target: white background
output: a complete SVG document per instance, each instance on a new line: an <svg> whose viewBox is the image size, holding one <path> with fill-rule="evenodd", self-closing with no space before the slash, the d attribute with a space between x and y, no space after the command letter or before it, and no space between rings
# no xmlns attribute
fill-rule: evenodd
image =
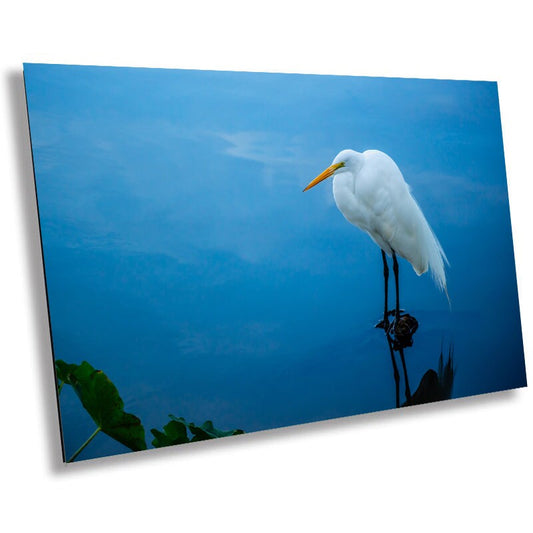
<svg viewBox="0 0 533 533"><path fill-rule="evenodd" d="M531 16L526 2L457 2L344 2L207 2L65 1L11 2L3 4L0 26L1 84L0 156L1 330L2 349L0 477L3 490L0 524L5 532L41 530L49 526L65 531L204 531L215 529L238 531L531 531L532 394L526 389L379 414L361 416L182 447L99 460L65 467L61 462L45 300L21 74L21 62L36 62L448 78L499 81L499 86L526 357L531 371L533 298L533 263L531 231L532 49ZM491 258L479 257L475 269ZM475 234L473 239L491 236Z"/></svg>

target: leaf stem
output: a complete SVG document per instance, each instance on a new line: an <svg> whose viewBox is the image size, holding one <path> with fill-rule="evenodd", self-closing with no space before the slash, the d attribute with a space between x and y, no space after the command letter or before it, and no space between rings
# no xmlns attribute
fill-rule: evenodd
<svg viewBox="0 0 533 533"><path fill-rule="evenodd" d="M96 429L87 440L83 443L67 462L68 463L73 462L77 457L84 449L94 438L101 430L101 429L102 428L98 427Z"/></svg>
<svg viewBox="0 0 533 533"><path fill-rule="evenodd" d="M58 387L58 395L60 394L63 387L65 383L65 381L61 381L61 382Z"/></svg>

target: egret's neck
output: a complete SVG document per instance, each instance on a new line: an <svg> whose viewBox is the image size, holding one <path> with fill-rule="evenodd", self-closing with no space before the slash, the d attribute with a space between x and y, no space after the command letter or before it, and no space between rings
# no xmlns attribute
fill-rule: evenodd
<svg viewBox="0 0 533 533"><path fill-rule="evenodd" d="M359 173L364 163L364 154L350 150L348 155L344 151L344 166L337 170L334 175L333 182L333 189L336 190L347 189L353 194L355 194L355 184Z"/></svg>
<svg viewBox="0 0 533 533"><path fill-rule="evenodd" d="M346 161L345 166L346 171L352 174L356 177L359 172L364 164L365 157L364 153L357 152L355 151L351 151L349 156Z"/></svg>
<svg viewBox="0 0 533 533"><path fill-rule="evenodd" d="M356 177L353 173L349 172L340 172L342 173L335 174L333 178L333 192L336 199L338 194L343 191L347 193L355 194L355 183Z"/></svg>
<svg viewBox="0 0 533 533"><path fill-rule="evenodd" d="M356 183L360 172L364 163L364 155L357 152L351 151L348 158L345 159L345 166L341 168L334 174L333 181L333 193L336 204L339 209L348 220L352 223L360 226L362 221L360 219L358 210L355 204L357 202L356 197Z"/></svg>

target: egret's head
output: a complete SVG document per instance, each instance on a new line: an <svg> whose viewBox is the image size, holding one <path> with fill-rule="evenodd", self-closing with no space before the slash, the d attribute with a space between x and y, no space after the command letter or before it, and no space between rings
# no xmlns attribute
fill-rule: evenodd
<svg viewBox="0 0 533 533"><path fill-rule="evenodd" d="M340 152L334 159L332 165L337 164L343 162L343 167L347 167L349 169L356 170L359 166L359 162L361 157L361 153L355 151L350 149L345 149Z"/></svg>
<svg viewBox="0 0 533 533"><path fill-rule="evenodd" d="M305 192L319 183L337 173L349 170L355 172L359 166L359 153L348 149L340 152L334 159L331 165L308 184L304 191Z"/></svg>

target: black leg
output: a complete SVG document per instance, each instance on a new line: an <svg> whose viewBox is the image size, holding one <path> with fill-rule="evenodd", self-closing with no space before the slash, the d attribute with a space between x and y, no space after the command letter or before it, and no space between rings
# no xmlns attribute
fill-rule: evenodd
<svg viewBox="0 0 533 533"><path fill-rule="evenodd" d="M388 303L388 285L389 269L385 252L382 250L383 269L384 281L384 314L383 318L384 330L386 335L390 353L395 383L395 398L396 406L398 409L400 405L399 400L399 374L394 354L392 341L389 335Z"/></svg>
<svg viewBox="0 0 533 533"><path fill-rule="evenodd" d="M405 387L406 401L410 401L411 397L411 393L409 383L408 377L405 360L404 356L404 352L402 347L399 348L401 362L402 364L405 382Z"/></svg>
<svg viewBox="0 0 533 533"><path fill-rule="evenodd" d="M388 284L389 270L388 266L385 252L382 250L383 269L384 281L384 313L383 322L385 331L387 331L389 323L388 318Z"/></svg>
<svg viewBox="0 0 533 533"><path fill-rule="evenodd" d="M398 320L400 315L399 291L399 268L397 258L395 253L393 249L392 255L393 259L393 270L395 278L396 301L396 320Z"/></svg>
<svg viewBox="0 0 533 533"><path fill-rule="evenodd" d="M395 328L400 318L400 312L399 289L399 267L396 255L393 249L392 257L393 255L393 268L395 279L396 300L395 323ZM406 394L406 399L410 401L411 395L408 377L404 355L403 348L399 346L400 357L403 369L404 376L405 380Z"/></svg>
<svg viewBox="0 0 533 533"><path fill-rule="evenodd" d="M386 336L388 343L393 369L395 384L395 392L396 408L400 408L399 395L399 374L395 359L394 352L391 339L386 329Z"/></svg>

